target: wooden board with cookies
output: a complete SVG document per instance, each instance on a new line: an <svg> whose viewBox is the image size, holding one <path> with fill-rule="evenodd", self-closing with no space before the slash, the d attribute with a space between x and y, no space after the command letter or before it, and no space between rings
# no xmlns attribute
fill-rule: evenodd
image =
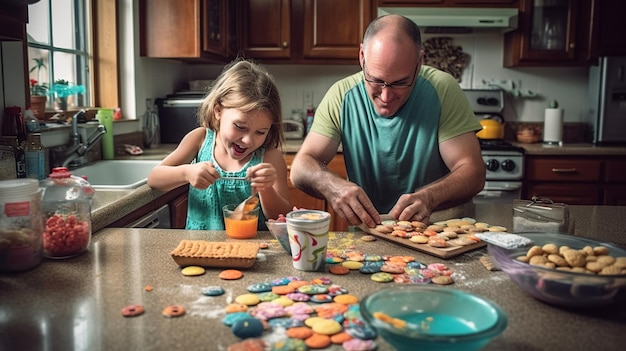
<svg viewBox="0 0 626 351"><path fill-rule="evenodd" d="M370 228L362 224L358 227L363 231L378 238L399 244L444 259L454 257L466 252L484 247L486 243L473 234L488 231L505 232L506 228L499 226L492 226L483 222L479 222L472 218L467 217L458 219L451 219L430 224L423 223L418 221L396 221L389 215L381 215L381 224L374 228Z"/></svg>

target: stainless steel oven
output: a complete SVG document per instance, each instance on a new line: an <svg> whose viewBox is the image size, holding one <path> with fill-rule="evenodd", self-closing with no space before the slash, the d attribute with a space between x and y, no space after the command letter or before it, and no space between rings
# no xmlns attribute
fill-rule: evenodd
<svg viewBox="0 0 626 351"><path fill-rule="evenodd" d="M502 139L479 139L483 161L486 167L486 180L484 188L473 199L474 203L511 203L515 199L521 198L522 181L524 173L524 155L523 150ZM500 90L464 90L465 94L478 118L487 114L493 114L500 115L504 109L504 92Z"/></svg>

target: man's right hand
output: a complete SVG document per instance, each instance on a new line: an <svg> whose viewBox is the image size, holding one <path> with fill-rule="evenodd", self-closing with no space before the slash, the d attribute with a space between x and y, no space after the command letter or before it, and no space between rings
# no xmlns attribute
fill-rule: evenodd
<svg viewBox="0 0 626 351"><path fill-rule="evenodd" d="M333 181L331 188L331 194L325 194L333 210L350 225L358 225L362 223L373 229L380 221L380 215L363 189L357 185L349 181L336 177Z"/></svg>

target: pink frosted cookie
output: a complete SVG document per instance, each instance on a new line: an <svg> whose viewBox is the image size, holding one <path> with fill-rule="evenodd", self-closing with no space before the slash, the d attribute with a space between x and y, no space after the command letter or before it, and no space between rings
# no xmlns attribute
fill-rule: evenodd
<svg viewBox="0 0 626 351"><path fill-rule="evenodd" d="M342 347L347 351L360 351L375 350L377 347L376 343L372 340L362 340L357 338L353 338L353 339L346 341L342 343Z"/></svg>

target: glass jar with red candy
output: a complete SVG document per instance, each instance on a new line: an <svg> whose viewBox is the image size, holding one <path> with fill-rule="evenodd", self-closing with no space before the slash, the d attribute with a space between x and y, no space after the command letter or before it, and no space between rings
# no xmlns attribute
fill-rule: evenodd
<svg viewBox="0 0 626 351"><path fill-rule="evenodd" d="M42 212L44 216L45 224L43 238L44 255L49 258L66 258L78 255L87 250L91 240L91 200L93 196L94 190L86 180L72 175L66 167L58 167L53 169L49 177L41 182L44 192L42 203Z"/></svg>

